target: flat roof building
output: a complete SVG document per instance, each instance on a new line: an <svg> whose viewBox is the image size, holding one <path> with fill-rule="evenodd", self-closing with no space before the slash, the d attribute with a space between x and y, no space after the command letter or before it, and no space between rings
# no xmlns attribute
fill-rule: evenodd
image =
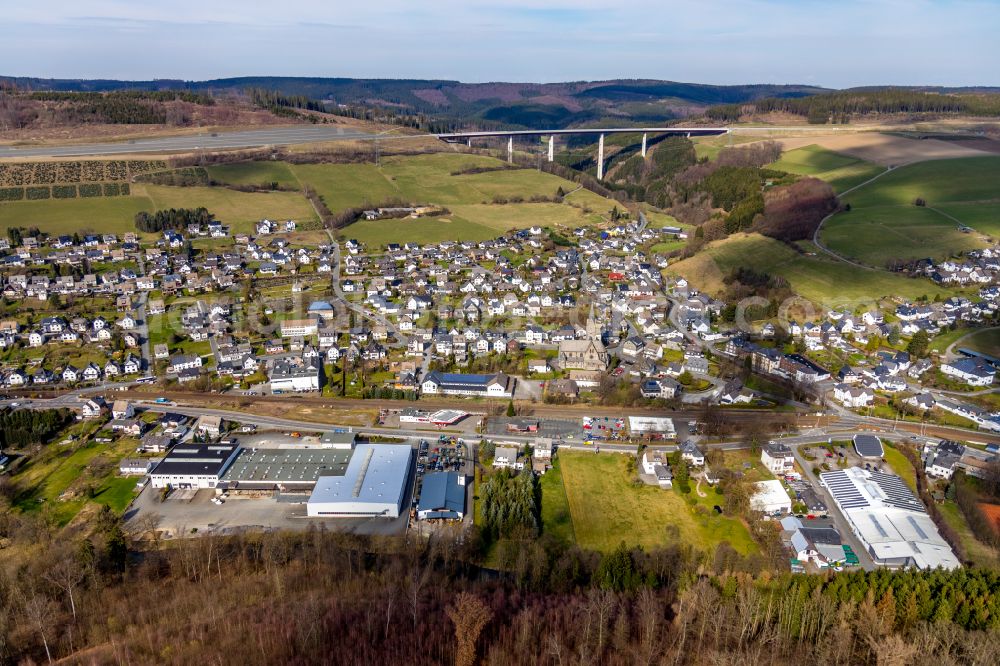
<svg viewBox="0 0 1000 666"><path fill-rule="evenodd" d="M320 440L321 446L325 448L344 449L353 449L356 443L356 433L350 432L345 432L329 431L322 434Z"/></svg>
<svg viewBox="0 0 1000 666"><path fill-rule="evenodd" d="M676 438L676 430L672 419L663 417L635 416L629 416L628 419L630 432L635 435L654 434L659 434L665 439L672 439Z"/></svg>
<svg viewBox="0 0 1000 666"><path fill-rule="evenodd" d="M822 473L819 480L830 492L836 504L877 565L892 567L942 568L950 569L959 567L960 563L949 545L940 535L932 519L928 516L922 503L898 476L852 467L847 469Z"/></svg>
<svg viewBox="0 0 1000 666"><path fill-rule="evenodd" d="M787 492L782 485L780 481L772 479L755 483L757 491L751 498L751 507L755 510L770 514L782 512L787 513L791 512L791 499Z"/></svg>
<svg viewBox="0 0 1000 666"><path fill-rule="evenodd" d="M312 490L320 476L342 476L346 471L351 454L349 450L326 448L311 448L251 449L243 448L223 476L218 486L233 490L276 490L286 492Z"/></svg>
<svg viewBox="0 0 1000 666"><path fill-rule="evenodd" d="M437 472L424 475L417 511L419 520L434 519L453 519L462 520L465 514L466 484L465 476L456 472Z"/></svg>
<svg viewBox="0 0 1000 666"><path fill-rule="evenodd" d="M307 504L307 514L311 517L398 517L401 510L411 465L412 451L410 445L390 444L361 444L356 448L343 476L319 476Z"/></svg>
<svg viewBox="0 0 1000 666"><path fill-rule="evenodd" d="M237 443L223 444L186 444L177 444L150 473L151 484L153 488L171 487L176 488L215 488L223 475L235 459L241 448Z"/></svg>

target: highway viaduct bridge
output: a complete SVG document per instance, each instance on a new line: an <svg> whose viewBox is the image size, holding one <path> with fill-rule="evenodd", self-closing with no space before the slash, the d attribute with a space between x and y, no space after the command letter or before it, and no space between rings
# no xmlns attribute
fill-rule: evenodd
<svg viewBox="0 0 1000 666"><path fill-rule="evenodd" d="M515 137L548 137L548 162L554 161L555 139L556 135L598 135L597 178L603 180L604 154L604 140L606 134L642 134L641 155L646 158L648 135L653 134L657 135L668 134L690 136L714 136L732 133L732 129L725 127L634 127L630 128L580 128L541 130L495 131L478 131L438 134L437 138L450 143L465 141L470 147L474 138L507 138L508 161L513 161L513 141Z"/></svg>
<svg viewBox="0 0 1000 666"><path fill-rule="evenodd" d="M507 138L508 161L513 161L513 140L518 137L548 137L548 162L554 161L555 145L555 137L561 135L598 135L597 178L602 181L604 174L604 137L609 134L642 134L641 155L646 158L648 135L660 135L707 136L730 135L737 133L752 133L766 135L776 132L797 132L822 131L827 133L839 131L843 128L819 127L784 127L764 126L760 127L738 126L721 126L717 127L697 126L688 127L674 126L670 127L624 127L602 128L579 128L536 130L507 130L443 133L434 135L440 140L451 143L464 141L471 147L473 139L492 138Z"/></svg>

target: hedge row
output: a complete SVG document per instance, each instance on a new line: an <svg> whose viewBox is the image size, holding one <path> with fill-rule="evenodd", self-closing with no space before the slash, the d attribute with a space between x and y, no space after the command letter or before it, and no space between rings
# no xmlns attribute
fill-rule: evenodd
<svg viewBox="0 0 1000 666"><path fill-rule="evenodd" d="M116 183L87 183L78 185L64 185L17 187L0 187L0 202L18 201L27 200L32 201L52 198L61 199L70 199L79 196L85 198L119 196L126 196L130 194L130 187L128 183Z"/></svg>

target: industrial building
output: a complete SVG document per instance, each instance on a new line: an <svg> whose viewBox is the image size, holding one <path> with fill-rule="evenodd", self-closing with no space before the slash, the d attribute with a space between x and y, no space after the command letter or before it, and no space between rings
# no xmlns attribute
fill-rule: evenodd
<svg viewBox="0 0 1000 666"><path fill-rule="evenodd" d="M819 480L830 492L836 504L877 565L892 567L942 568L951 569L961 565L949 545L943 539L920 501L899 476L852 467L847 469L822 473Z"/></svg>
<svg viewBox="0 0 1000 666"><path fill-rule="evenodd" d="M424 475L417 511L419 520L436 519L443 519L462 520L465 514L466 484L466 479L464 475L457 472L437 472Z"/></svg>
<svg viewBox="0 0 1000 666"><path fill-rule="evenodd" d="M153 488L162 488L167 487L183 489L192 488L215 488L226 471L236 458L241 448L236 442L225 444L177 444L150 473L150 480Z"/></svg>
<svg viewBox="0 0 1000 666"><path fill-rule="evenodd" d="M350 432L329 431L322 434L320 440L320 445L325 448L346 449L353 449L356 443L357 436L356 433Z"/></svg>
<svg viewBox="0 0 1000 666"><path fill-rule="evenodd" d="M311 517L382 517L397 518L400 514L412 463L412 450L409 445L393 444L362 444L357 446L343 476L319 476L307 504L307 514Z"/></svg>
<svg viewBox="0 0 1000 666"><path fill-rule="evenodd" d="M350 450L327 448L297 448L275 449L242 449L234 461L223 475L219 484L220 488L237 491L264 490L276 490L280 492L300 492L311 491L321 476L342 476L346 471L351 454Z"/></svg>

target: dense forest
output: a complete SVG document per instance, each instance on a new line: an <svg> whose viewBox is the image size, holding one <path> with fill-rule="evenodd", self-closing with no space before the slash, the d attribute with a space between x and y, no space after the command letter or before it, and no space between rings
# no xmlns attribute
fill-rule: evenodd
<svg viewBox="0 0 1000 666"><path fill-rule="evenodd" d="M167 230L185 229L189 224L207 224L215 219L213 214L203 207L193 209L178 209L160 210L153 213L142 211L135 215L135 226L138 231L155 233Z"/></svg>
<svg viewBox="0 0 1000 666"><path fill-rule="evenodd" d="M843 91L796 98L781 98L773 97L747 102L713 106L705 114L715 121L734 122L745 116L773 112L785 112L805 117L810 123L817 124L850 122L851 117L875 114L923 113L946 114L963 114L979 116L1000 116L1000 94L962 94L954 95L933 93L897 88L876 90Z"/></svg>
<svg viewBox="0 0 1000 666"><path fill-rule="evenodd" d="M302 95L290 95L260 88L250 88L246 92L252 103L261 108L277 112L281 112L288 109L302 109L322 112L326 109L323 104Z"/></svg>
<svg viewBox="0 0 1000 666"><path fill-rule="evenodd" d="M523 540L507 551L509 574L480 567L476 534L455 538L445 530L430 539L369 538L312 528L298 533L245 534L226 538L207 535L161 547L154 538L140 539L142 526L123 526L109 510L96 515L92 535L54 534L32 517L4 511L0 515L6 565L0 575L0 658L5 662L42 662L72 657L71 663L143 663L572 664L994 664L1000 657L1000 573L979 570L851 573L832 575L753 574L731 548L700 554L684 543L649 551L620 547L602 556L546 537Z"/></svg>

